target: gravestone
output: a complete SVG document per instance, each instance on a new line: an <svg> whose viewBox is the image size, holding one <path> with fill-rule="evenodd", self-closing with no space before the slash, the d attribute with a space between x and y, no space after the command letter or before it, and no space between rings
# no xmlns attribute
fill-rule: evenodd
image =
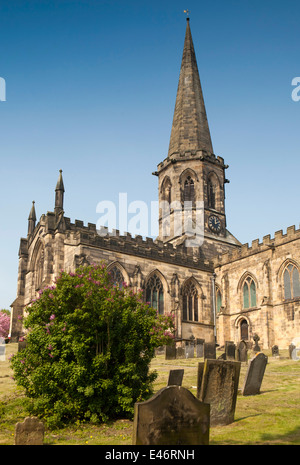
<svg viewBox="0 0 300 465"><path fill-rule="evenodd" d="M0 338L0 361L5 361L5 353L6 349L5 338L1 337Z"/></svg>
<svg viewBox="0 0 300 465"><path fill-rule="evenodd" d="M188 358L194 358L194 344L192 343L188 344L187 344L185 348L185 357Z"/></svg>
<svg viewBox="0 0 300 465"><path fill-rule="evenodd" d="M256 352L254 353L260 352L260 346L258 344L258 340L259 342L260 338L256 333L253 337L254 343L255 343L253 348L253 352Z"/></svg>
<svg viewBox="0 0 300 465"><path fill-rule="evenodd" d="M266 366L268 361L268 357L263 353L259 353L251 359L248 367L244 383L242 390L242 395L246 396L259 394Z"/></svg>
<svg viewBox="0 0 300 465"><path fill-rule="evenodd" d="M134 410L133 441L133 445L209 445L210 406L199 401L189 390L179 386L169 386L160 390L151 398L146 402L135 403Z"/></svg>
<svg viewBox="0 0 300 465"><path fill-rule="evenodd" d="M272 356L274 357L278 357L279 355L279 349L278 345L273 345L271 351L272 349Z"/></svg>
<svg viewBox="0 0 300 465"><path fill-rule="evenodd" d="M243 340L242 340L238 343L236 355L237 356L237 360L241 362L247 362L248 360L248 350L246 342Z"/></svg>
<svg viewBox="0 0 300 465"><path fill-rule="evenodd" d="M183 377L184 373L184 369L178 369L174 370L170 370L169 375L168 382L168 386L172 385L176 385L181 386L182 384Z"/></svg>
<svg viewBox="0 0 300 465"><path fill-rule="evenodd" d="M233 341L226 341L225 344L225 348L226 360L230 360L234 361L235 359L236 346Z"/></svg>
<svg viewBox="0 0 300 465"><path fill-rule="evenodd" d="M198 376L197 395L200 401L210 404L210 425L213 426L230 424L234 421L234 417L237 397L240 371L241 363L234 361L214 360L208 359L203 363L198 365Z"/></svg>
<svg viewBox="0 0 300 465"><path fill-rule="evenodd" d="M211 342L213 343L204 343L204 359L216 359L216 346L215 342Z"/></svg>
<svg viewBox="0 0 300 465"><path fill-rule="evenodd" d="M293 339L292 344L294 346L291 352L291 358L296 361L300 360L300 337L297 337Z"/></svg>
<svg viewBox="0 0 300 465"><path fill-rule="evenodd" d="M18 352L26 348L27 346L27 341L21 340L23 341L19 341L18 344Z"/></svg>
<svg viewBox="0 0 300 465"><path fill-rule="evenodd" d="M205 340L203 339L198 338L197 340L196 338L196 357L199 358L203 357L204 351L204 344Z"/></svg>
<svg viewBox="0 0 300 465"><path fill-rule="evenodd" d="M293 351L296 347L295 346L294 344L290 344L289 347L289 358L292 359Z"/></svg>
<svg viewBox="0 0 300 465"><path fill-rule="evenodd" d="M176 345L174 344L170 344L172 345L166 345L165 352L165 360L172 360L176 359Z"/></svg>
<svg viewBox="0 0 300 465"><path fill-rule="evenodd" d="M186 358L185 351L185 347L177 347L176 350L176 358L179 359L184 359Z"/></svg>
<svg viewBox="0 0 300 465"><path fill-rule="evenodd" d="M15 445L43 445L44 435L44 424L36 417L26 417L22 423L17 423L15 427Z"/></svg>

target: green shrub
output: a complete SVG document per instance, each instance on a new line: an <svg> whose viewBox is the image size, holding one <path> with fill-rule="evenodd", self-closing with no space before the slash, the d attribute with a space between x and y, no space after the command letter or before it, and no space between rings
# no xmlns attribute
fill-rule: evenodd
<svg viewBox="0 0 300 465"><path fill-rule="evenodd" d="M148 398L152 393L152 384L158 374L149 372L149 367L155 348L172 340L174 328L172 315L158 315L155 309L146 304L141 293L135 293L125 285L121 289L113 284L105 265L78 268L75 273L62 272L54 285L39 292L39 297L27 307L27 316L24 321L24 326L27 330L27 347L12 358L11 362L17 384L25 388L26 396L31 399L31 413L43 418L50 427L61 426L70 422L90 421L94 423L120 417L132 418L134 403Z"/></svg>

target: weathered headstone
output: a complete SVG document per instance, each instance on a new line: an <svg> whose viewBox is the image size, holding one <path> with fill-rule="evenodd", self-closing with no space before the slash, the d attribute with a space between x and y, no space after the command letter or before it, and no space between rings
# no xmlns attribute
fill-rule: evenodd
<svg viewBox="0 0 300 465"><path fill-rule="evenodd" d="M273 345L271 349L272 351L272 356L274 357L278 357L279 355L279 349L278 345Z"/></svg>
<svg viewBox="0 0 300 465"><path fill-rule="evenodd" d="M294 344L291 343L289 346L289 358L292 359L294 349L296 348Z"/></svg>
<svg viewBox="0 0 300 465"><path fill-rule="evenodd" d="M236 361L214 360L208 359L201 365L199 362L198 369L198 378L197 395L200 401L210 404L210 422L211 426L224 425L230 424L234 421L234 417L237 397L240 371L241 363ZM199 386L199 382L201 382L201 387Z"/></svg>
<svg viewBox="0 0 300 465"><path fill-rule="evenodd" d="M6 349L5 338L1 337L0 338L0 361L5 361L5 355Z"/></svg>
<svg viewBox="0 0 300 465"><path fill-rule="evenodd" d="M197 380L197 398L200 398L200 394L202 381L204 368L204 363L206 362L200 362L198 363Z"/></svg>
<svg viewBox="0 0 300 465"><path fill-rule="evenodd" d="M44 424L36 417L26 417L22 423L17 423L15 427L15 445L43 445L44 435Z"/></svg>
<svg viewBox="0 0 300 465"><path fill-rule="evenodd" d="M259 353L251 359L248 367L244 383L242 390L242 395L246 396L259 394L266 366L268 361L268 357L263 353Z"/></svg>
<svg viewBox="0 0 300 465"><path fill-rule="evenodd" d="M238 361L243 362L247 362L248 360L248 350L246 342L243 340L242 340L238 343L236 355Z"/></svg>
<svg viewBox="0 0 300 465"><path fill-rule="evenodd" d="M177 347L176 350L176 358L179 359L184 359L186 358L185 351L185 347Z"/></svg>
<svg viewBox="0 0 300 465"><path fill-rule="evenodd" d="M260 352L260 346L258 344L259 339L260 341L260 337L256 334L255 333L253 337L254 343L253 352L258 353L256 352Z"/></svg>
<svg viewBox="0 0 300 465"><path fill-rule="evenodd" d="M204 359L216 359L216 344L213 342L209 342L211 343L204 343Z"/></svg>
<svg viewBox="0 0 300 465"><path fill-rule="evenodd" d="M165 352L165 360L172 360L176 359L176 345L174 344L170 344L172 345L166 345Z"/></svg>
<svg viewBox="0 0 300 465"><path fill-rule="evenodd" d="M203 357L204 345L205 340L203 339L198 338L197 340L196 338L196 357L199 358Z"/></svg>
<svg viewBox="0 0 300 465"><path fill-rule="evenodd" d="M26 348L27 346L27 341L23 340L21 341L19 341L18 344L18 352Z"/></svg>
<svg viewBox="0 0 300 465"><path fill-rule="evenodd" d="M233 341L226 341L225 344L225 348L226 360L230 360L234 361L235 359L236 346Z"/></svg>
<svg viewBox="0 0 300 465"><path fill-rule="evenodd" d="M291 352L291 358L296 361L300 360L300 337L297 337L293 339L292 344L294 346Z"/></svg>
<svg viewBox="0 0 300 465"><path fill-rule="evenodd" d="M174 370L170 370L169 375L168 382L168 386L172 385L176 385L181 386L182 384L183 377L184 373L184 369L178 369Z"/></svg>
<svg viewBox="0 0 300 465"><path fill-rule="evenodd" d="M191 344L187 344L185 348L185 357L188 358L194 358L194 345L192 342Z"/></svg>
<svg viewBox="0 0 300 465"><path fill-rule="evenodd" d="M152 398L147 401L135 404L134 408L133 445L209 445L210 406L199 401L189 390L179 386L168 386L157 392Z"/></svg>

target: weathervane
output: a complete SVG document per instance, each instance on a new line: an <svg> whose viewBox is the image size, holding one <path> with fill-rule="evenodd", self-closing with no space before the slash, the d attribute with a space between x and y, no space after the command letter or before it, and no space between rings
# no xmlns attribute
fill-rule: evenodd
<svg viewBox="0 0 300 465"><path fill-rule="evenodd" d="M188 14L187 15L187 18L189 18L190 11L187 9L183 11L185 12L184 13Z"/></svg>

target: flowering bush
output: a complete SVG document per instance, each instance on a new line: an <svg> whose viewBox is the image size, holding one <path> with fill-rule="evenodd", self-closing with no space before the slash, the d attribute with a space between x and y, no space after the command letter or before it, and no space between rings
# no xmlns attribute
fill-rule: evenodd
<svg viewBox="0 0 300 465"><path fill-rule="evenodd" d="M7 337L9 333L10 323L10 317L7 313L7 311L0 311L0 337L4 338L8 338Z"/></svg>
<svg viewBox="0 0 300 465"><path fill-rule="evenodd" d="M161 316L143 301L142 293L135 293L126 286L120 289L113 284L105 265L99 266L80 267L75 273L62 272L54 285L39 292L39 296L27 309L28 315L23 322L27 331L27 347L12 358L11 362L17 384L25 388L27 397L31 399L31 413L42 417L49 427L60 426L71 421L87 421L98 422L121 416L132 417L135 402L144 400L152 394L152 384L158 374L149 372L149 365L154 355L154 348L172 341L174 328L172 315Z"/></svg>

